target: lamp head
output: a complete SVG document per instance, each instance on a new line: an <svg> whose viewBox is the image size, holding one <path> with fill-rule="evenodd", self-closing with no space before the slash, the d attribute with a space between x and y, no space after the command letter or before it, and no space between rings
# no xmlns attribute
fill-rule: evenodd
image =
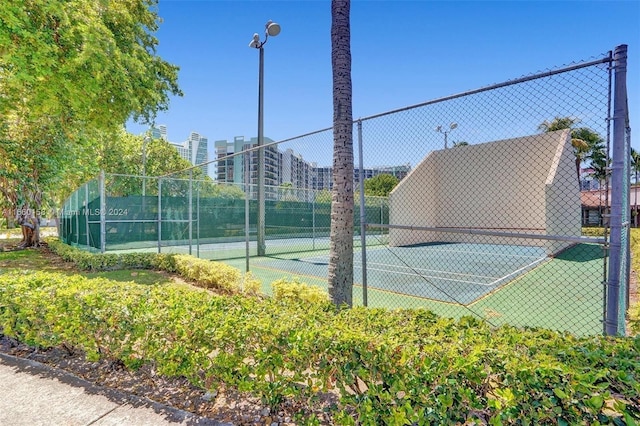
<svg viewBox="0 0 640 426"><path fill-rule="evenodd" d="M259 36L256 32L253 36L253 38L249 45L249 47L254 48L259 48L260 46Z"/></svg>
<svg viewBox="0 0 640 426"><path fill-rule="evenodd" d="M437 132L442 132L442 126L437 126L434 130Z"/></svg>
<svg viewBox="0 0 640 426"><path fill-rule="evenodd" d="M276 36L280 33L281 29L280 25L269 20L265 25L266 33L269 36Z"/></svg>
<svg viewBox="0 0 640 426"><path fill-rule="evenodd" d="M450 129L452 130L458 127L458 124L456 122L452 122L450 125Z"/></svg>

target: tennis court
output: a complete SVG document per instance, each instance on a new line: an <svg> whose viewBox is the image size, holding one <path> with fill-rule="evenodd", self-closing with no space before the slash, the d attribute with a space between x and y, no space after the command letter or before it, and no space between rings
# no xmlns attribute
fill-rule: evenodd
<svg viewBox="0 0 640 426"><path fill-rule="evenodd" d="M492 292L498 288L537 267L548 259L543 247L463 243L430 243L413 246L397 247L382 246L367 250L367 283L369 288L443 302L467 305ZM257 266L275 269L288 273L321 278L327 277L329 258L327 253L304 256L269 258L259 262ZM357 281L362 277L362 252L355 252L354 274Z"/></svg>

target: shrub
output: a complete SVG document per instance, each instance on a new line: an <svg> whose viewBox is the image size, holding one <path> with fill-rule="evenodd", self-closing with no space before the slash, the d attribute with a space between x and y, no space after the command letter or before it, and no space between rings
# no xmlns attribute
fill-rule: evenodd
<svg viewBox="0 0 640 426"><path fill-rule="evenodd" d="M298 277L296 277L292 280L285 278L277 280L271 283L273 294L273 298L276 300L303 302L318 304L323 304L330 301L328 293L322 288L315 286L311 286L300 281Z"/></svg>
<svg viewBox="0 0 640 426"><path fill-rule="evenodd" d="M205 291L170 284L150 286L42 272L6 273L0 276L0 328L8 335L37 346L64 345L86 351L90 359L101 357L117 359L134 368L151 362L160 374L184 376L201 387L212 389L221 383L256 395L273 408L289 398L300 407L317 397L318 392L331 391L340 395L340 402L333 412L334 424L636 424L640 416L640 338L578 337L540 329L493 328L483 321L468 317L456 321L422 310L389 310L360 308L339 310L322 308L320 304L286 303L277 300L215 295Z"/></svg>
<svg viewBox="0 0 640 426"><path fill-rule="evenodd" d="M214 262L197 258L187 255L177 255L174 257L176 265L176 270L181 276L194 281L206 288L212 288L224 291L230 293L241 292L242 288L242 275L238 269L220 262Z"/></svg>
<svg viewBox="0 0 640 426"><path fill-rule="evenodd" d="M61 256L65 261L72 262L81 270L97 271L127 269L154 269L173 273L175 272L199 286L229 293L236 293L257 294L262 283L249 273L243 276L239 270L223 263L199 259L189 255L180 255L161 253L124 253L120 254L106 253L91 253L67 245L54 238L49 238L47 242L52 251Z"/></svg>
<svg viewBox="0 0 640 426"><path fill-rule="evenodd" d="M246 272L242 279L241 286L241 291L246 294L252 295L256 295L260 293L261 287L261 281L254 276L251 272Z"/></svg>

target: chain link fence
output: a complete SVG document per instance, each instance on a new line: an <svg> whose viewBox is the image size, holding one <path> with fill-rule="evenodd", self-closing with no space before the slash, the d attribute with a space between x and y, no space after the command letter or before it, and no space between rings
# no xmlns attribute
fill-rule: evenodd
<svg viewBox="0 0 640 426"><path fill-rule="evenodd" d="M499 84L356 120L354 126L355 174L354 302L372 307L428 309L448 317L477 316L495 325L537 326L584 334L623 334L629 283L629 168L630 134L626 104L626 45L603 56ZM77 190L64 206L60 234L66 242L99 251L147 250L192 254L202 258L222 260L263 277L267 294L270 280L295 276L308 283L327 287L332 178L332 129L325 129L258 147L255 141L216 142L216 159L211 164L214 180L198 181L189 178L189 172L160 177L141 177L104 174ZM264 199L259 199L257 181L259 167L265 167ZM258 164L258 149L265 149L264 165ZM264 203L264 221L259 221L260 203Z"/></svg>

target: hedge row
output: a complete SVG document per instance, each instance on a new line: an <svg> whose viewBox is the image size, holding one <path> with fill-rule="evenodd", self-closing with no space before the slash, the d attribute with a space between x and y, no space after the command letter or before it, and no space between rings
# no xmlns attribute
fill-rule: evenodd
<svg viewBox="0 0 640 426"><path fill-rule="evenodd" d="M103 271L125 269L151 269L176 273L201 287L213 289L230 294L239 293L256 294L260 289L261 283L249 273L243 275L238 269L220 262L214 262L197 258L189 255L185 255L158 253L121 253L117 254L109 253L92 253L75 248L61 242L56 238L47 239L47 243L52 251L60 256L65 261L74 263L80 270L95 271Z"/></svg>
<svg viewBox="0 0 640 426"><path fill-rule="evenodd" d="M296 298L251 298L238 295L222 296L171 284L148 286L40 272L0 274L0 325L6 334L33 345L50 347L62 344L84 350L90 358L104 357L120 360L133 369L152 362L161 374L184 376L204 389L213 389L224 384L261 396L265 403L275 407L288 398L305 405L321 392L336 392L341 399L333 414L336 424L387 424L635 424L640 418L640 338L580 338L543 330L506 327L495 329L481 321L470 318L453 321L423 310L344 309L336 311L329 302L296 302Z"/></svg>

